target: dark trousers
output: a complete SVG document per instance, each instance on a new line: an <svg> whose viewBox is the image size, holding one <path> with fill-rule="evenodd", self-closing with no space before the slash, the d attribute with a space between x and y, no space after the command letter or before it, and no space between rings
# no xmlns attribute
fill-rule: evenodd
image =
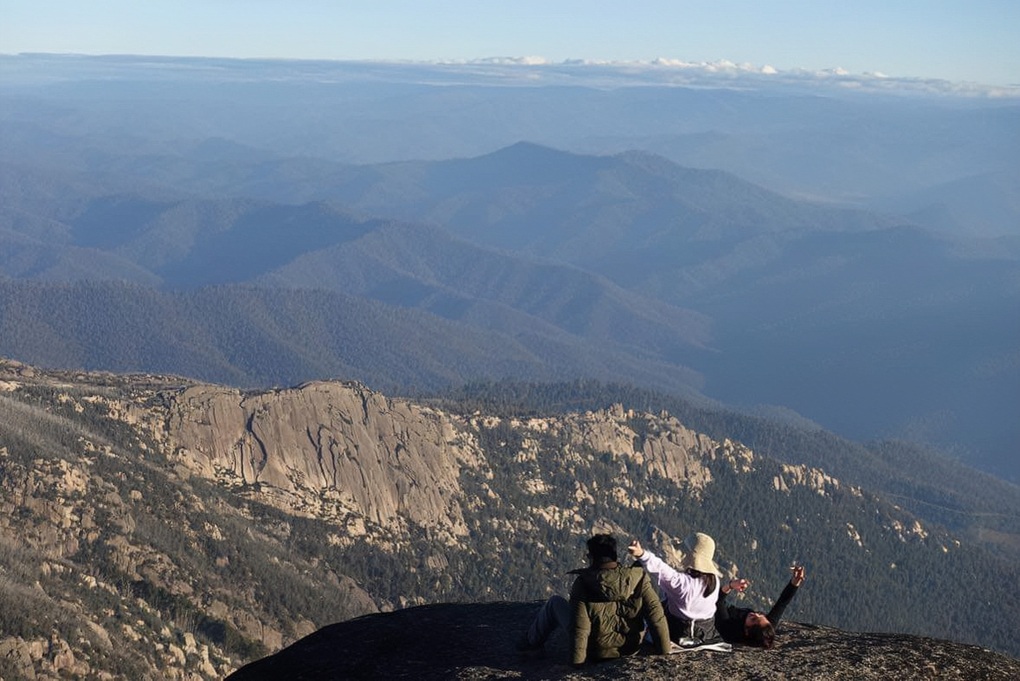
<svg viewBox="0 0 1020 681"><path fill-rule="evenodd" d="M558 627L565 630L569 627L571 614L569 602L561 596L553 595L541 607L527 633L527 644L534 646L541 646L553 631Z"/></svg>
<svg viewBox="0 0 1020 681"><path fill-rule="evenodd" d="M670 612L663 603L671 640L676 642L683 638L691 638L703 641L710 641L722 639L715 627L714 618L694 621L679 617Z"/></svg>

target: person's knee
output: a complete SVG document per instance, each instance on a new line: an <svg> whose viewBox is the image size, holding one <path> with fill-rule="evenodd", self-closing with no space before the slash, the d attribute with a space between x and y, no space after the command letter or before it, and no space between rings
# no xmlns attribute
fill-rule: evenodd
<svg viewBox="0 0 1020 681"><path fill-rule="evenodd" d="M550 598L550 607L557 622L560 626L565 628L569 625L570 617L570 604L564 597L556 595Z"/></svg>

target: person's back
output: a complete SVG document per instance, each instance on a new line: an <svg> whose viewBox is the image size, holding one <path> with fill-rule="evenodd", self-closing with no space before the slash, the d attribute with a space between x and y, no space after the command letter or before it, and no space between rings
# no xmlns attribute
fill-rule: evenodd
<svg viewBox="0 0 1020 681"><path fill-rule="evenodd" d="M592 567L577 571L578 576L571 590L570 600L574 625L572 661L576 664L589 660L614 658L635 653L640 648L646 619L655 630L661 652L668 652L668 632L661 604L646 572L638 566L624 567L614 561L598 567Z"/></svg>
<svg viewBox="0 0 1020 681"><path fill-rule="evenodd" d="M633 540L628 549L631 555L643 565L665 598L666 615L672 641L693 640L703 641L717 638L714 622L714 617L720 586L720 571L714 561L715 543L711 537L701 532L697 532L684 539L684 554L681 564L682 570L675 569L650 551L644 549L639 541Z"/></svg>
<svg viewBox="0 0 1020 681"><path fill-rule="evenodd" d="M587 540L589 566L570 573L577 575L571 588L569 602L560 595L551 596L538 611L531 625L518 642L516 647L522 652L542 648L552 631L561 628L568 631L571 637L571 662L576 666L588 661L616 658L638 652L648 621L659 654L669 654L670 644L667 623L662 606L645 570L638 567L622 567L618 561L615 538L608 534L596 534Z"/></svg>

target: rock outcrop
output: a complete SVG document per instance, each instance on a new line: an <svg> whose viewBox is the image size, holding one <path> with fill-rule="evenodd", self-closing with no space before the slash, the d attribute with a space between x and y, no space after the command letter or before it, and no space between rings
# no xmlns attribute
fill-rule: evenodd
<svg viewBox="0 0 1020 681"><path fill-rule="evenodd" d="M611 409L551 417L507 420L489 415L459 416L406 400L389 398L356 383L314 382L293 388L246 395L231 388L200 385L164 394L166 419L153 422L153 437L165 442L178 462L190 472L236 489L259 489L259 499L292 514L331 520L343 525L348 533L371 534L370 527L390 537L404 534L410 525L426 528L449 545L457 545L470 531L464 519L466 507L478 504L463 494L461 476L467 469L490 479L492 464L478 439L482 430L505 426L521 436L517 457L542 469L543 441L553 437L565 443L560 455L582 465L589 451L610 452L623 463L641 467L650 474L681 483L694 497L713 480L708 462L725 458L735 470L750 470L755 456L747 448L729 441L717 442L685 428L671 415L639 415L618 405ZM531 493L545 493L551 488L540 473L522 482ZM620 490L620 502L638 505L647 501ZM637 418L648 425L638 434L631 422ZM590 491L580 487L573 493L588 499Z"/></svg>
<svg viewBox="0 0 1020 681"><path fill-rule="evenodd" d="M832 628L789 622L781 624L776 647L769 651L736 645L731 653L701 651L662 656L643 651L632 658L589 664L577 669L569 665L564 633L558 632L540 653L517 653L514 643L536 612L538 603L436 604L367 616L323 628L273 655L252 663L229 675L226 681L272 681L276 680L329 681L336 679L400 679L480 681L498 679L585 679L663 681L685 678L713 681L767 680L771 679L881 681L893 679L941 679L1012 681L1020 677L1020 661L981 648L929 638L889 634L847 632Z"/></svg>
<svg viewBox="0 0 1020 681"><path fill-rule="evenodd" d="M446 416L407 401L393 400L353 383L315 382L291 389L246 395L230 389L211 386L193 386L168 399L167 435L178 456L201 474L230 484L263 486L276 496L275 503L288 511L343 520L356 517L382 527L394 528L410 523L430 528L452 537L467 534L460 506L456 501L461 466L476 463L477 454L457 445L454 426Z"/></svg>

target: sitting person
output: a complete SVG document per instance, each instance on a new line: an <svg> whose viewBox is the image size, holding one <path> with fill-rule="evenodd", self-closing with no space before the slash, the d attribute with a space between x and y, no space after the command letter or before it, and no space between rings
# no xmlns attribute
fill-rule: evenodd
<svg viewBox="0 0 1020 681"><path fill-rule="evenodd" d="M618 563L616 538L607 534L596 534L587 541L589 567L570 572L577 575L571 588L569 602L561 596L552 596L542 607L525 635L518 644L518 649L524 650L540 648L555 629L560 626L571 634L571 661L575 666L590 661L610 659L633 654L639 650L644 634L646 619L652 627L658 654L668 654L670 650L667 625L661 604L646 572L637 566L625 567Z"/></svg>
<svg viewBox="0 0 1020 681"><path fill-rule="evenodd" d="M725 602L728 592L732 590L743 591L748 587L748 581L744 579L733 579L721 588L715 615L715 627L726 641L761 647L768 649L773 647L775 639L775 628L778 624L786 607L792 600L805 578L804 566L794 565L791 569L793 573L789 582L782 592L779 598L767 614L747 608L738 608Z"/></svg>
<svg viewBox="0 0 1020 681"><path fill-rule="evenodd" d="M714 561L715 543L711 536L698 532L688 537L684 542L684 554L680 571L674 568L644 548L635 540L629 546L629 553L640 562L654 579L664 596L667 621L671 640L688 644L701 643L719 638L713 621L719 592L721 572Z"/></svg>

